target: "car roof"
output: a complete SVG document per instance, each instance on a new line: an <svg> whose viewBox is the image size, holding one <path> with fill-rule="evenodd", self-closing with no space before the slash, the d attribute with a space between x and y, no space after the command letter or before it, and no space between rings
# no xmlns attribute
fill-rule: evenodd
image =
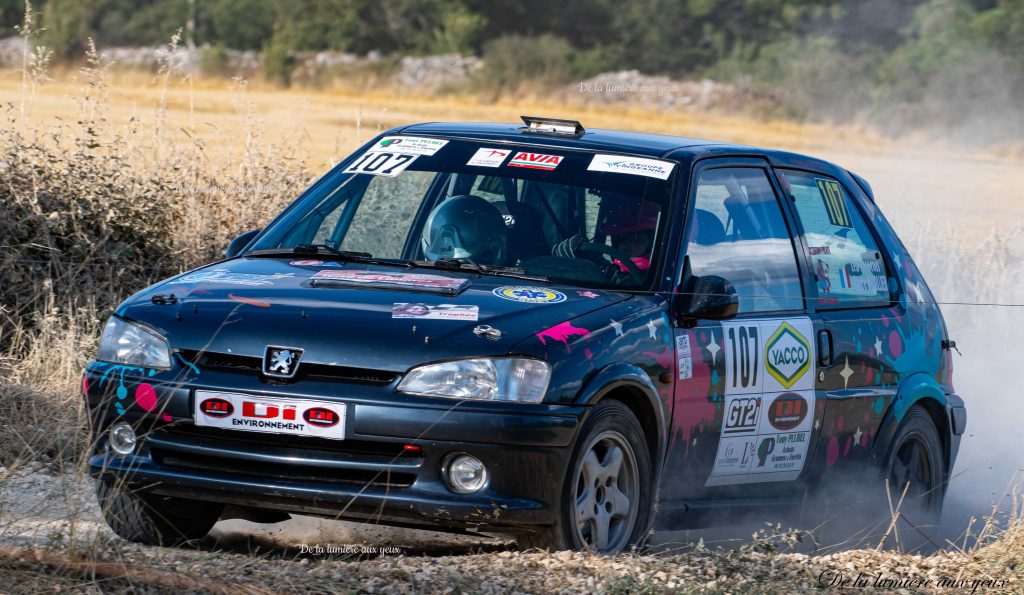
<svg viewBox="0 0 1024 595"><path fill-rule="evenodd" d="M613 151L655 157L661 157L671 152L679 151L697 156L703 156L709 154L760 155L779 158L789 157L832 165L818 159L788 152L734 143L680 136L607 129L587 128L579 135L565 135L530 131L522 124L479 122L433 122L414 124L395 129L392 133L441 136L455 138L547 145L558 147Z"/></svg>

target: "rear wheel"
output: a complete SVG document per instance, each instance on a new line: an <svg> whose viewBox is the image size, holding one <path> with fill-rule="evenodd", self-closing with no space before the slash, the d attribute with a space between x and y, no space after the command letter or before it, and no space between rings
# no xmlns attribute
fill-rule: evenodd
<svg viewBox="0 0 1024 595"><path fill-rule="evenodd" d="M883 480L888 482L889 496L894 510L902 497L899 512L905 521L900 521L897 526L903 541L902 546L905 550L909 544L926 545L937 528L943 504L945 470L941 440L932 419L922 407L915 406L908 411L894 437L883 466Z"/></svg>
<svg viewBox="0 0 1024 595"><path fill-rule="evenodd" d="M155 495L135 491L118 480L96 479L96 488L98 500L105 521L117 535L129 541L149 545L177 545L204 537L217 521L223 509L223 505L188 499Z"/></svg>
<svg viewBox="0 0 1024 595"><path fill-rule="evenodd" d="M604 554L615 554L637 543L646 531L649 523L651 484L651 463L646 441L640 423L630 409L618 401L605 401L598 404L582 428L561 494L561 500L558 505L558 522L537 532L519 536L518 543L523 548L588 550Z"/></svg>

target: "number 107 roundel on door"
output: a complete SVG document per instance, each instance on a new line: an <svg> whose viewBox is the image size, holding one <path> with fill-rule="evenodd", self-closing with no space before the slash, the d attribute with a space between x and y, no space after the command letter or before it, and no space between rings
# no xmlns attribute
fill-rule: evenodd
<svg viewBox="0 0 1024 595"><path fill-rule="evenodd" d="M723 323L726 371L725 400L721 435L713 468L705 485L710 486L790 480L796 479L804 467L808 452L814 405L813 378L810 365L814 358L811 321L808 317L784 319L732 321Z"/></svg>

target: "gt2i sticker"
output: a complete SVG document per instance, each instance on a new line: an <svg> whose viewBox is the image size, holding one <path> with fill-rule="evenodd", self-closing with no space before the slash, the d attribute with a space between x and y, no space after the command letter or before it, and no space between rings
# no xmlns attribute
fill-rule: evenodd
<svg viewBox="0 0 1024 595"><path fill-rule="evenodd" d="M493 294L503 299L525 303L559 303L566 300L566 296L561 292L540 287L526 286L506 286L493 289Z"/></svg>
<svg viewBox="0 0 1024 595"><path fill-rule="evenodd" d="M272 285L275 280L291 277L293 273L271 274L240 273L224 271L202 271L185 275L168 283L169 285L178 284L204 283L214 283L249 286L259 286Z"/></svg>
<svg viewBox="0 0 1024 595"><path fill-rule="evenodd" d="M478 321L478 306L474 305L449 304L431 305L419 303L393 303L392 318L434 319Z"/></svg>
<svg viewBox="0 0 1024 595"><path fill-rule="evenodd" d="M762 370L761 349L762 344L760 327L757 321L749 322L728 322L723 324L726 372L725 395L739 394L760 393L764 374Z"/></svg>
<svg viewBox="0 0 1024 595"><path fill-rule="evenodd" d="M596 154L593 158L587 169L591 171L622 173L650 177L665 180L670 176L674 167L674 163L660 160L622 156L618 155Z"/></svg>
<svg viewBox="0 0 1024 595"><path fill-rule="evenodd" d="M840 186L837 181L818 178L814 178L824 203L829 220L832 225L839 227L851 228L853 227Z"/></svg>
<svg viewBox="0 0 1024 595"><path fill-rule="evenodd" d="M416 155L385 152L367 152L357 161L346 169L346 173L358 173L389 177L396 177L410 165L418 156Z"/></svg>
<svg viewBox="0 0 1024 595"><path fill-rule="evenodd" d="M481 148L473 155L467 163L468 166L489 167L499 167L512 151L507 150L487 148Z"/></svg>
<svg viewBox="0 0 1024 595"><path fill-rule="evenodd" d="M515 156L509 161L508 166L553 171L560 164L564 157L562 156L542 154L526 152L517 152Z"/></svg>
<svg viewBox="0 0 1024 595"><path fill-rule="evenodd" d="M394 152L406 154L432 156L445 145L449 141L429 138L408 136L387 136L376 142L367 152Z"/></svg>
<svg viewBox="0 0 1024 595"><path fill-rule="evenodd" d="M344 439L346 410L343 403L303 399L288 399L209 391L196 391L194 417L195 425L259 432L311 436L339 440Z"/></svg>
<svg viewBox="0 0 1024 595"><path fill-rule="evenodd" d="M814 391L788 392L758 396L728 397L724 413L723 428L712 472L705 485L713 486L774 481L788 481L797 479L805 464L811 433Z"/></svg>

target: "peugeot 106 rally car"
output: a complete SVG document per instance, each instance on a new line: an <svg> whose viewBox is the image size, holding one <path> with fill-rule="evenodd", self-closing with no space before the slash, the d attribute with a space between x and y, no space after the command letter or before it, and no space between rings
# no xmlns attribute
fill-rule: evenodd
<svg viewBox="0 0 1024 595"><path fill-rule="evenodd" d="M949 337L940 312L919 270L874 202L868 182L834 164L791 153L669 136L585 129L576 121L523 117L525 125L432 123L396 128L372 140L317 181L264 228L232 241L226 259L163 281L130 297L111 315L82 383L96 435L90 465L106 520L121 537L143 543L174 543L203 536L229 508L267 520L295 513L436 529L516 533L522 545L616 552L641 541L651 530L689 527L712 511L790 506L842 479L904 497L904 509L937 515L966 422L964 403L953 391Z"/></svg>

